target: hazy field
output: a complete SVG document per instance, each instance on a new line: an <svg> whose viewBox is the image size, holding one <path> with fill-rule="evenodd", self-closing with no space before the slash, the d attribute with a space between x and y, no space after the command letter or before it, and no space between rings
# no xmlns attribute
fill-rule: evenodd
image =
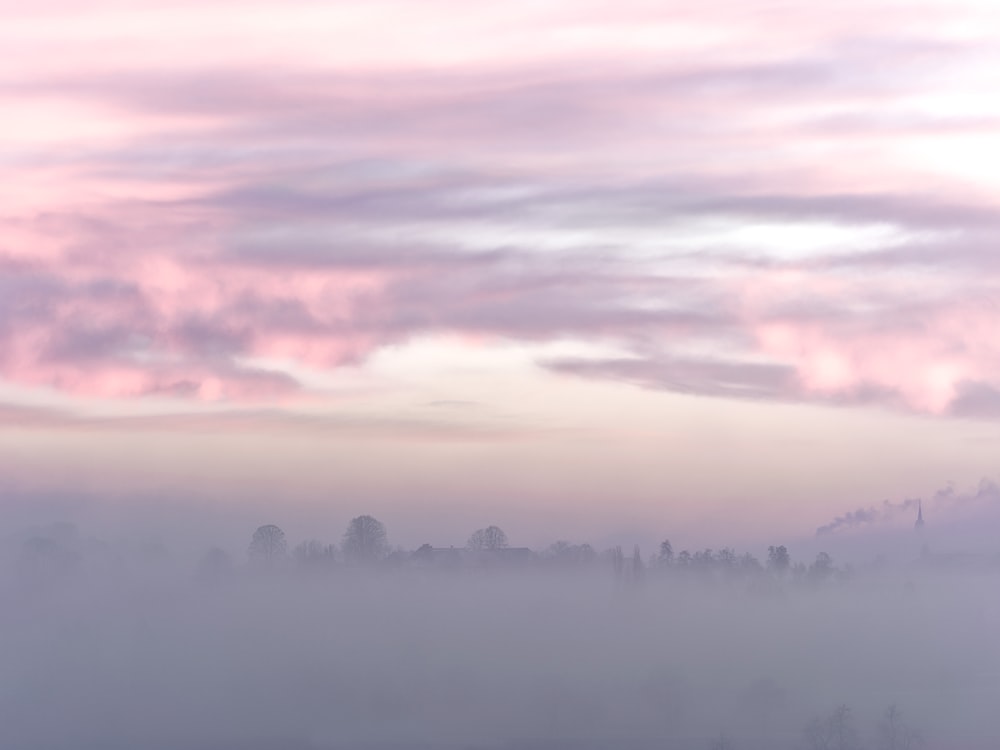
<svg viewBox="0 0 1000 750"><path fill-rule="evenodd" d="M1000 736L996 707L1000 701L998 571L939 574L913 565L814 586L785 584L760 587L695 580L690 576L649 574L641 584L620 584L607 569L494 571L336 570L310 575L289 571L259 576L240 569L212 581L164 566L81 571L55 578L9 577L0 623L0 723L7 748L163 748L489 747L504 744L519 748L620 747L708 748L724 734L732 748L809 747L803 731L809 720L826 717L841 703L850 707L850 721L866 748L881 748L877 721L892 703L930 748L986 747Z"/></svg>

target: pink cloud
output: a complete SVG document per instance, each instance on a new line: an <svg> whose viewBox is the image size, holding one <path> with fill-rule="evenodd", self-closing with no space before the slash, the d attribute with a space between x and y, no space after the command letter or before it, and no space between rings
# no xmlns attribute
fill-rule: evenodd
<svg viewBox="0 0 1000 750"><path fill-rule="evenodd" d="M987 301L1000 290L991 278L971 280L959 292L953 285L962 278L946 274L919 277L915 282L901 281L883 270L865 278L817 273L754 277L744 282L750 291L744 312L752 321L754 336L763 353L794 368L804 393L861 399L866 393L887 393L899 398L909 408L937 414L948 412L967 383L994 383L1000 359L1000 347L993 332L997 317L996 305ZM805 315L780 312L798 305L800 310L824 311Z"/></svg>
<svg viewBox="0 0 1000 750"><path fill-rule="evenodd" d="M11 46L11 69L0 85L0 106L9 111L6 192L0 211L0 377L98 397L166 393L208 400L273 399L299 389L281 363L324 370L362 362L380 348L427 334L448 333L471 341L571 339L608 342L633 354L616 361L549 363L559 370L693 392L759 398L886 401L920 411L947 413L973 389L997 389L996 309L972 298L996 296L998 270L983 239L1000 225L999 184L958 179L912 161L913 147L991 133L996 113L961 110L931 118L927 103L959 92L975 103L988 88L992 39L973 5L848 3L797 5L710 3L511 3L474 13L451 2L376 3L346 8L310 3L256 6L252 14L227 2L134 7L123 4L48 2L13 14L0 39ZM707 250L697 232L722 224L890 228L907 242L824 252L762 246Z"/></svg>

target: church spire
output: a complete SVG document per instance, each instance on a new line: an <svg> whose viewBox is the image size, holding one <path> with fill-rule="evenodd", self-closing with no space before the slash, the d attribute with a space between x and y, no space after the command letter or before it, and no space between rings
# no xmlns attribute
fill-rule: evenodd
<svg viewBox="0 0 1000 750"><path fill-rule="evenodd" d="M919 531L924 527L924 522L922 514L922 504L920 500L918 500L918 515L915 523L914 528Z"/></svg>

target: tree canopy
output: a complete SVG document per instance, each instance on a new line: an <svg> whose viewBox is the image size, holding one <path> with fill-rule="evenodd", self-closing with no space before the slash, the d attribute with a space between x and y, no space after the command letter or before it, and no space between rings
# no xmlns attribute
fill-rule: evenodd
<svg viewBox="0 0 1000 750"><path fill-rule="evenodd" d="M373 517L368 515L362 515L351 520L345 533L342 548L345 559L349 562L367 564L379 561L385 557L389 550L386 530L383 524Z"/></svg>
<svg viewBox="0 0 1000 750"><path fill-rule="evenodd" d="M258 527L252 537L248 550L248 555L252 563L271 564L285 557L287 553L287 545L284 532L276 525L271 524Z"/></svg>
<svg viewBox="0 0 1000 750"><path fill-rule="evenodd" d="M507 537L504 531L495 525L491 525L485 528L477 530L472 534L467 543L467 548L473 551L483 551L487 550L491 551L505 548L509 546Z"/></svg>

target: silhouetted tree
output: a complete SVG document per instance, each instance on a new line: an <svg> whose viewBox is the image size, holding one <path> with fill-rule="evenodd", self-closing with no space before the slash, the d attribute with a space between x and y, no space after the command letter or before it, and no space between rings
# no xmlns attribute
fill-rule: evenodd
<svg viewBox="0 0 1000 750"><path fill-rule="evenodd" d="M791 562L789 554L785 546L769 546L768 552L767 568L773 572L780 575L785 573L789 569Z"/></svg>
<svg viewBox="0 0 1000 750"><path fill-rule="evenodd" d="M657 559L657 563L662 566L669 566L673 561L674 555L672 546L669 540L664 540L660 545Z"/></svg>
<svg viewBox="0 0 1000 750"><path fill-rule="evenodd" d="M895 705L891 705L886 711L879 725L879 745L882 750L914 750L923 744L921 734L903 721L902 713Z"/></svg>
<svg viewBox="0 0 1000 750"><path fill-rule="evenodd" d="M304 566L330 566L336 562L336 546L314 539L301 542L293 551L293 556L298 564Z"/></svg>
<svg viewBox="0 0 1000 750"><path fill-rule="evenodd" d="M735 551L731 548L723 548L716 554L715 559L719 567L726 572L736 568L738 559Z"/></svg>
<svg viewBox="0 0 1000 750"><path fill-rule="evenodd" d="M284 533L277 525L265 525L257 528L253 535L248 551L248 555L251 562L256 564L271 565L285 558L287 554L287 546Z"/></svg>
<svg viewBox="0 0 1000 750"><path fill-rule="evenodd" d="M568 541L562 540L558 540L550 545L544 554L547 558L560 561L565 561L569 558L572 546Z"/></svg>
<svg viewBox="0 0 1000 750"><path fill-rule="evenodd" d="M636 544L633 551L632 566L632 577L634 581L640 581L644 577L645 571L645 566L642 559L639 546L640 545Z"/></svg>
<svg viewBox="0 0 1000 750"><path fill-rule="evenodd" d="M739 567L744 573L751 574L763 572L763 567L759 561L750 553L746 553L739 558Z"/></svg>
<svg viewBox="0 0 1000 750"><path fill-rule="evenodd" d="M710 750L732 750L732 744L726 736L725 734L721 734L718 738L712 740L709 746Z"/></svg>
<svg viewBox="0 0 1000 750"><path fill-rule="evenodd" d="M850 710L847 706L843 704L837 707L828 717L814 719L808 723L804 731L806 741L810 750L860 750L861 745L857 731L854 725Z"/></svg>
<svg viewBox="0 0 1000 750"><path fill-rule="evenodd" d="M803 731L804 738L806 746L809 750L834 750L833 740L830 734L829 727L824 719L815 718L808 722Z"/></svg>
<svg viewBox="0 0 1000 750"><path fill-rule="evenodd" d="M622 578L624 574L624 556L620 546L616 546L608 552L608 556L610 557L615 575L618 579Z"/></svg>
<svg viewBox="0 0 1000 750"><path fill-rule="evenodd" d="M800 582L804 580L808 573L808 569L804 562L799 561L792 564L790 569L792 580L796 582Z"/></svg>
<svg viewBox="0 0 1000 750"><path fill-rule="evenodd" d="M695 552L691 559L691 566L699 571L703 573L710 573L715 567L716 560L714 550L707 548L704 550Z"/></svg>
<svg viewBox="0 0 1000 750"><path fill-rule="evenodd" d="M494 524L483 529L479 529L472 534L467 543L467 548L472 551L494 551L508 547L508 540L505 532Z"/></svg>
<svg viewBox="0 0 1000 750"><path fill-rule="evenodd" d="M366 564L374 563L384 558L389 550L386 531L383 524L371 516L367 515L362 515L351 520L345 533L342 548L345 558L348 562Z"/></svg>
<svg viewBox="0 0 1000 750"><path fill-rule="evenodd" d="M821 583L827 580L834 572L834 567L832 559L830 555L824 552L820 552L808 571L808 576L810 580L816 583Z"/></svg>

